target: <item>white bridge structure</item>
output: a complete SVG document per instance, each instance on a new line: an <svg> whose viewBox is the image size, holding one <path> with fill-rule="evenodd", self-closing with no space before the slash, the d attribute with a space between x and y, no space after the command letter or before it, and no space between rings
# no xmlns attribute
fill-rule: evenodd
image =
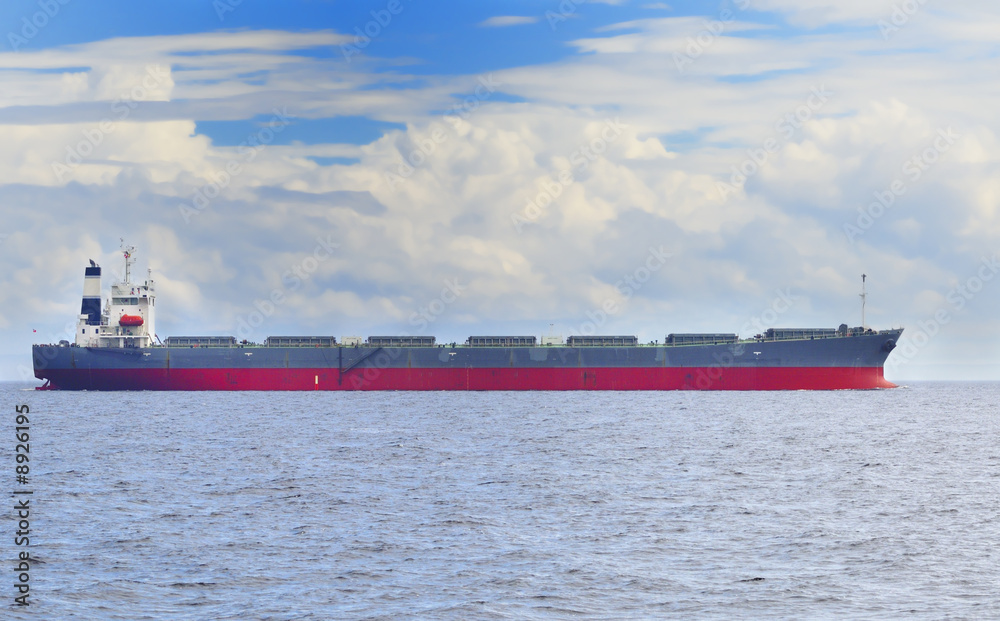
<svg viewBox="0 0 1000 621"><path fill-rule="evenodd" d="M153 345L155 336L155 289L150 269L147 273L147 279L141 284L131 282L131 273L134 262L135 247L122 245L125 264L124 279L112 285L111 295L101 311L101 267L91 260L91 267L86 267L81 311L79 316L75 342L78 347L121 348L145 348Z"/></svg>

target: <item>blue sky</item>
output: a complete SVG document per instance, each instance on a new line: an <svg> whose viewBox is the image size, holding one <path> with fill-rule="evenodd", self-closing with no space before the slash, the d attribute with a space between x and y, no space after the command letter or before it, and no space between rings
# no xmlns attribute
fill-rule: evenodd
<svg viewBox="0 0 1000 621"><path fill-rule="evenodd" d="M565 43L608 24L646 17L651 14L702 15L707 4L694 2L671 3L669 9L581 2L576 9L564 15L559 2L509 1L455 2L423 2L419 0L400 0L401 11L379 28L373 42L363 47L363 56L388 59L407 59L414 64L406 71L411 74L466 74L555 61L572 53ZM22 50L86 43L107 38L167 35L223 30L277 29L291 31L330 29L354 36L356 28L362 31L388 9L389 1L302 1L277 2L181 0L171 3L141 3L104 0L96 3L69 1ZM0 6L0 18L4 23L16 25L40 10L38 2L17 0ZM482 22L499 15L514 15L537 18L538 22L513 29L478 27ZM341 54L341 50L324 47L296 52L321 58ZM554 29L545 17L547 12L557 15Z"/></svg>
<svg viewBox="0 0 1000 621"><path fill-rule="evenodd" d="M202 333L361 335L419 331L452 342L476 333L571 334L594 322L601 333L637 334L644 342L682 331L743 332L746 325L828 327L860 323L860 275L869 274L867 322L875 328L905 326L908 339L886 368L890 379L1000 379L999 337L992 314L1000 298L994 270L1000 224L995 76L999 9L982 0L942 4L912 0L555 1L389 2L207 0L166 3L38 0L0 5L0 216L0 379L20 379L30 361L30 343L62 339L79 309L82 269L90 258L115 269L120 237L139 247L139 266L152 268L159 290L159 335ZM276 290L283 297L258 326L244 328Z"/></svg>

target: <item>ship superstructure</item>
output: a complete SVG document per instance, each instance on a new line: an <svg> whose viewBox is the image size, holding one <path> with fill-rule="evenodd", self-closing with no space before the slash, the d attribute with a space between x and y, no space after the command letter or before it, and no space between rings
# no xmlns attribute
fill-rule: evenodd
<svg viewBox="0 0 1000 621"><path fill-rule="evenodd" d="M134 247L123 245L124 275L122 280L111 285L111 295L101 311L101 287L102 269L92 259L90 267L85 268L84 290L75 341L76 347L101 348L146 348L154 345L155 331L155 289L150 270L146 280L141 284L130 281L135 251Z"/></svg>

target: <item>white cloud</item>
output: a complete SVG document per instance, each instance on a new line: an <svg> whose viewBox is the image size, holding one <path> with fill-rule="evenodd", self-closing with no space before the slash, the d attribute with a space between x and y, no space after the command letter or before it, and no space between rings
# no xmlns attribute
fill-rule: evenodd
<svg viewBox="0 0 1000 621"><path fill-rule="evenodd" d="M997 19L997 4L989 0L965 0L960 3L943 4L929 0L753 0L746 9L750 11L776 12L786 17L791 24L808 28L820 28L833 25L849 25L859 27L870 27L879 37L879 27L907 29L914 24L940 22L950 22L947 27L976 32L981 36L989 37L990 26Z"/></svg>
<svg viewBox="0 0 1000 621"><path fill-rule="evenodd" d="M4 340L26 351L28 321L54 333L78 311L81 269L88 257L110 262L118 236L131 238L153 265L161 288L160 331L233 333L238 320L275 289L289 288L283 277L315 249L318 236L332 236L341 246L292 292L257 334L338 330L358 334L411 328L411 314L438 296L447 279L457 279L466 291L429 329L443 340L463 340L469 330L577 325L611 296L623 307L602 329L660 339L669 330L734 330L769 307L775 289L791 287L803 298L781 321L794 325L856 323L858 275L871 275L871 324L916 323L947 301L948 289L970 277L1000 232L996 96L988 79L994 63L982 29L964 15L914 22L887 43L870 24L838 34L774 34L749 21L732 22L680 73L673 60L705 26L696 18L651 19L612 25L572 44L579 54L552 64L510 68L492 76L518 103L487 95L456 128L440 112L477 91L477 76L422 76L418 79L292 54L299 46L339 44L341 34L248 32L116 40L0 57L8 87L0 95L0 213L7 229L0 253L11 268L0 279ZM355 114L407 124L368 144L270 145L248 161L238 148L217 146L195 131L194 120L254 117L284 104L309 119ZM76 165L65 160L112 111L111 103L155 66L171 67L168 76ZM762 6L814 25L870 20L876 13L860 4L811 3L800 8L774 0ZM898 176L907 181L907 192L851 244L843 229ZM674 255L631 300L624 301L614 285L662 246ZM1000 287L982 291L940 338L961 341L1000 299ZM903 165L933 144L938 130L951 126L962 137L915 181L904 177ZM732 196L721 198L717 186L770 138L780 146ZM204 209L185 222L178 207L221 176L234 159L241 167ZM786 135L780 123L804 107L816 87L832 94ZM519 230L512 219L545 192L557 195ZM616 139L599 142L610 118L628 126ZM356 157L357 164L320 166L309 157ZM940 52L914 48L914 41L930 34ZM70 168L61 179L53 172L53 161ZM582 150L598 144L601 151L579 160Z"/></svg>
<svg viewBox="0 0 1000 621"><path fill-rule="evenodd" d="M874 24L878 19L889 17L893 10L893 6L901 4L902 0L754 0L748 9L761 11L774 11L786 14L792 23L810 28L816 28L836 23L865 23ZM919 4L919 0L911 0L915 4Z"/></svg>

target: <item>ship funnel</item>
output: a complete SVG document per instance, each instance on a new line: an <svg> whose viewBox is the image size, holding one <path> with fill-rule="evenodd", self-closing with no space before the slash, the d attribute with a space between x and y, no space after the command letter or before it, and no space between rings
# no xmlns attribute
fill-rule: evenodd
<svg viewBox="0 0 1000 621"><path fill-rule="evenodd" d="M85 276L81 310L80 314L88 316L86 325L99 326L101 322L101 268L91 259L91 267L85 268Z"/></svg>

